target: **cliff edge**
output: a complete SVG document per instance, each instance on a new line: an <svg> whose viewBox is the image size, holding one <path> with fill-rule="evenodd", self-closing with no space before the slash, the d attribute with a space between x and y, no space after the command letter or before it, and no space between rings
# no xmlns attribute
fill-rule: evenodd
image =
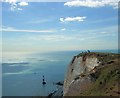
<svg viewBox="0 0 120 98"><path fill-rule="evenodd" d="M93 52L87 51L89 52L81 53L76 56L74 56L68 67L68 70L65 77L63 90L64 96L119 96L120 94L120 92L119 87L120 83L118 82L120 78L120 67L119 69L120 61L120 56L119 54L109 53L105 53Z"/></svg>

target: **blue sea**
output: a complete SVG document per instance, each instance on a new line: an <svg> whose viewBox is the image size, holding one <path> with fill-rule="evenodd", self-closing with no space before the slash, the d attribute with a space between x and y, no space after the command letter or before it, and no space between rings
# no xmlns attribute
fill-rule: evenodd
<svg viewBox="0 0 120 98"><path fill-rule="evenodd" d="M82 52L83 51L58 51L60 52L55 52L37 53L14 53L16 52L4 53L3 51L2 72L2 95L5 96L45 96L52 92L58 88L55 84L56 82L63 81L64 79L65 74L67 70L68 65L73 57L73 56L78 54ZM119 51L115 50L95 50L93 51L106 52L111 52L116 53ZM47 83L46 85L42 85L42 76L44 75L46 83Z"/></svg>

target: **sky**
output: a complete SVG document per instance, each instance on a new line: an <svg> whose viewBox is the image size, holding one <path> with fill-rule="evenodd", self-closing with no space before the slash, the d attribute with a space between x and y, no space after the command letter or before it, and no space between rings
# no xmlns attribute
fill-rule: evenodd
<svg viewBox="0 0 120 98"><path fill-rule="evenodd" d="M7 1L2 3L2 41L2 48L4 52L39 52L60 51L81 50L92 50L117 49L118 47L118 11L117 0L95 0L81 0L65 2L27 2L21 1L23 2L17 2L14 0L5 0Z"/></svg>

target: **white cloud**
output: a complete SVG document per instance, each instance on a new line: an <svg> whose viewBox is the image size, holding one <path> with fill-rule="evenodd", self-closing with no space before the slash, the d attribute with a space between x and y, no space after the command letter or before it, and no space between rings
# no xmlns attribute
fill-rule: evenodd
<svg viewBox="0 0 120 98"><path fill-rule="evenodd" d="M22 1L24 2L20 2L19 5L22 6L27 6L28 4L29 3Z"/></svg>
<svg viewBox="0 0 120 98"><path fill-rule="evenodd" d="M37 36L39 35L35 36L31 36L27 37L29 39L27 40L40 41L44 41L42 40L46 41L51 42L56 42L61 41L59 42L64 41L84 41L89 40L90 41L101 38L107 35L98 35L100 36L93 35L95 36L88 35L84 35L80 34L82 35L74 35L70 36L66 35L43 35Z"/></svg>
<svg viewBox="0 0 120 98"><path fill-rule="evenodd" d="M107 34L109 32L99 32L102 34Z"/></svg>
<svg viewBox="0 0 120 98"><path fill-rule="evenodd" d="M71 22L76 21L81 22L85 20L87 18L84 16L82 17L72 17L60 18L60 21L63 22Z"/></svg>
<svg viewBox="0 0 120 98"><path fill-rule="evenodd" d="M63 22L64 22L64 18L60 18L60 21Z"/></svg>
<svg viewBox="0 0 120 98"><path fill-rule="evenodd" d="M49 41L64 41L75 40L77 38L74 36L70 37L72 36L60 35L41 35L39 36L31 36L30 35L29 40L40 40L44 41L42 40Z"/></svg>
<svg viewBox="0 0 120 98"><path fill-rule="evenodd" d="M10 9L11 11L20 10L24 10L20 7L23 6L27 6L29 4L27 2L23 1L19 3L18 4L18 0L2 0L2 2L6 2L10 4Z"/></svg>
<svg viewBox="0 0 120 98"><path fill-rule="evenodd" d="M15 3L18 1L16 0L2 0L2 2L4 2Z"/></svg>
<svg viewBox="0 0 120 98"><path fill-rule="evenodd" d="M61 31L65 31L66 29L67 28L63 28L62 30L61 28Z"/></svg>
<svg viewBox="0 0 120 98"><path fill-rule="evenodd" d="M118 8L118 4L119 0L74 0L76 1L71 1L64 3L65 6L74 7L81 7L79 6L88 7L92 7L90 8L98 7L111 6L114 8Z"/></svg>
<svg viewBox="0 0 120 98"><path fill-rule="evenodd" d="M17 8L17 10L24 10L21 8Z"/></svg>
<svg viewBox="0 0 120 98"><path fill-rule="evenodd" d="M20 29L16 29L12 27L9 27L3 26L2 29L3 32L24 32L22 33L26 32L30 33L28 32L39 33L49 33L56 32L56 30L34 30L22 29L24 30Z"/></svg>
<svg viewBox="0 0 120 98"><path fill-rule="evenodd" d="M25 21L26 24L38 24L42 23L53 22L53 19L51 18L39 18L35 19L32 19L27 22Z"/></svg>

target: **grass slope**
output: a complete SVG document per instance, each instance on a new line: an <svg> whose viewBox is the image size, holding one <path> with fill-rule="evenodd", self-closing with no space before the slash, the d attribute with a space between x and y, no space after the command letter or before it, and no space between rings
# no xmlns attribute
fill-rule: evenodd
<svg viewBox="0 0 120 98"><path fill-rule="evenodd" d="M93 54L95 54L101 63L99 64L102 65L95 68L96 72L94 73L90 73L90 74L94 79L95 77L95 81L94 84L89 88L91 89L89 89L84 92L80 93L80 96L120 96L120 91L119 89L120 85L120 81L119 83L120 79L120 55L116 54L108 53L90 53L90 55Z"/></svg>

